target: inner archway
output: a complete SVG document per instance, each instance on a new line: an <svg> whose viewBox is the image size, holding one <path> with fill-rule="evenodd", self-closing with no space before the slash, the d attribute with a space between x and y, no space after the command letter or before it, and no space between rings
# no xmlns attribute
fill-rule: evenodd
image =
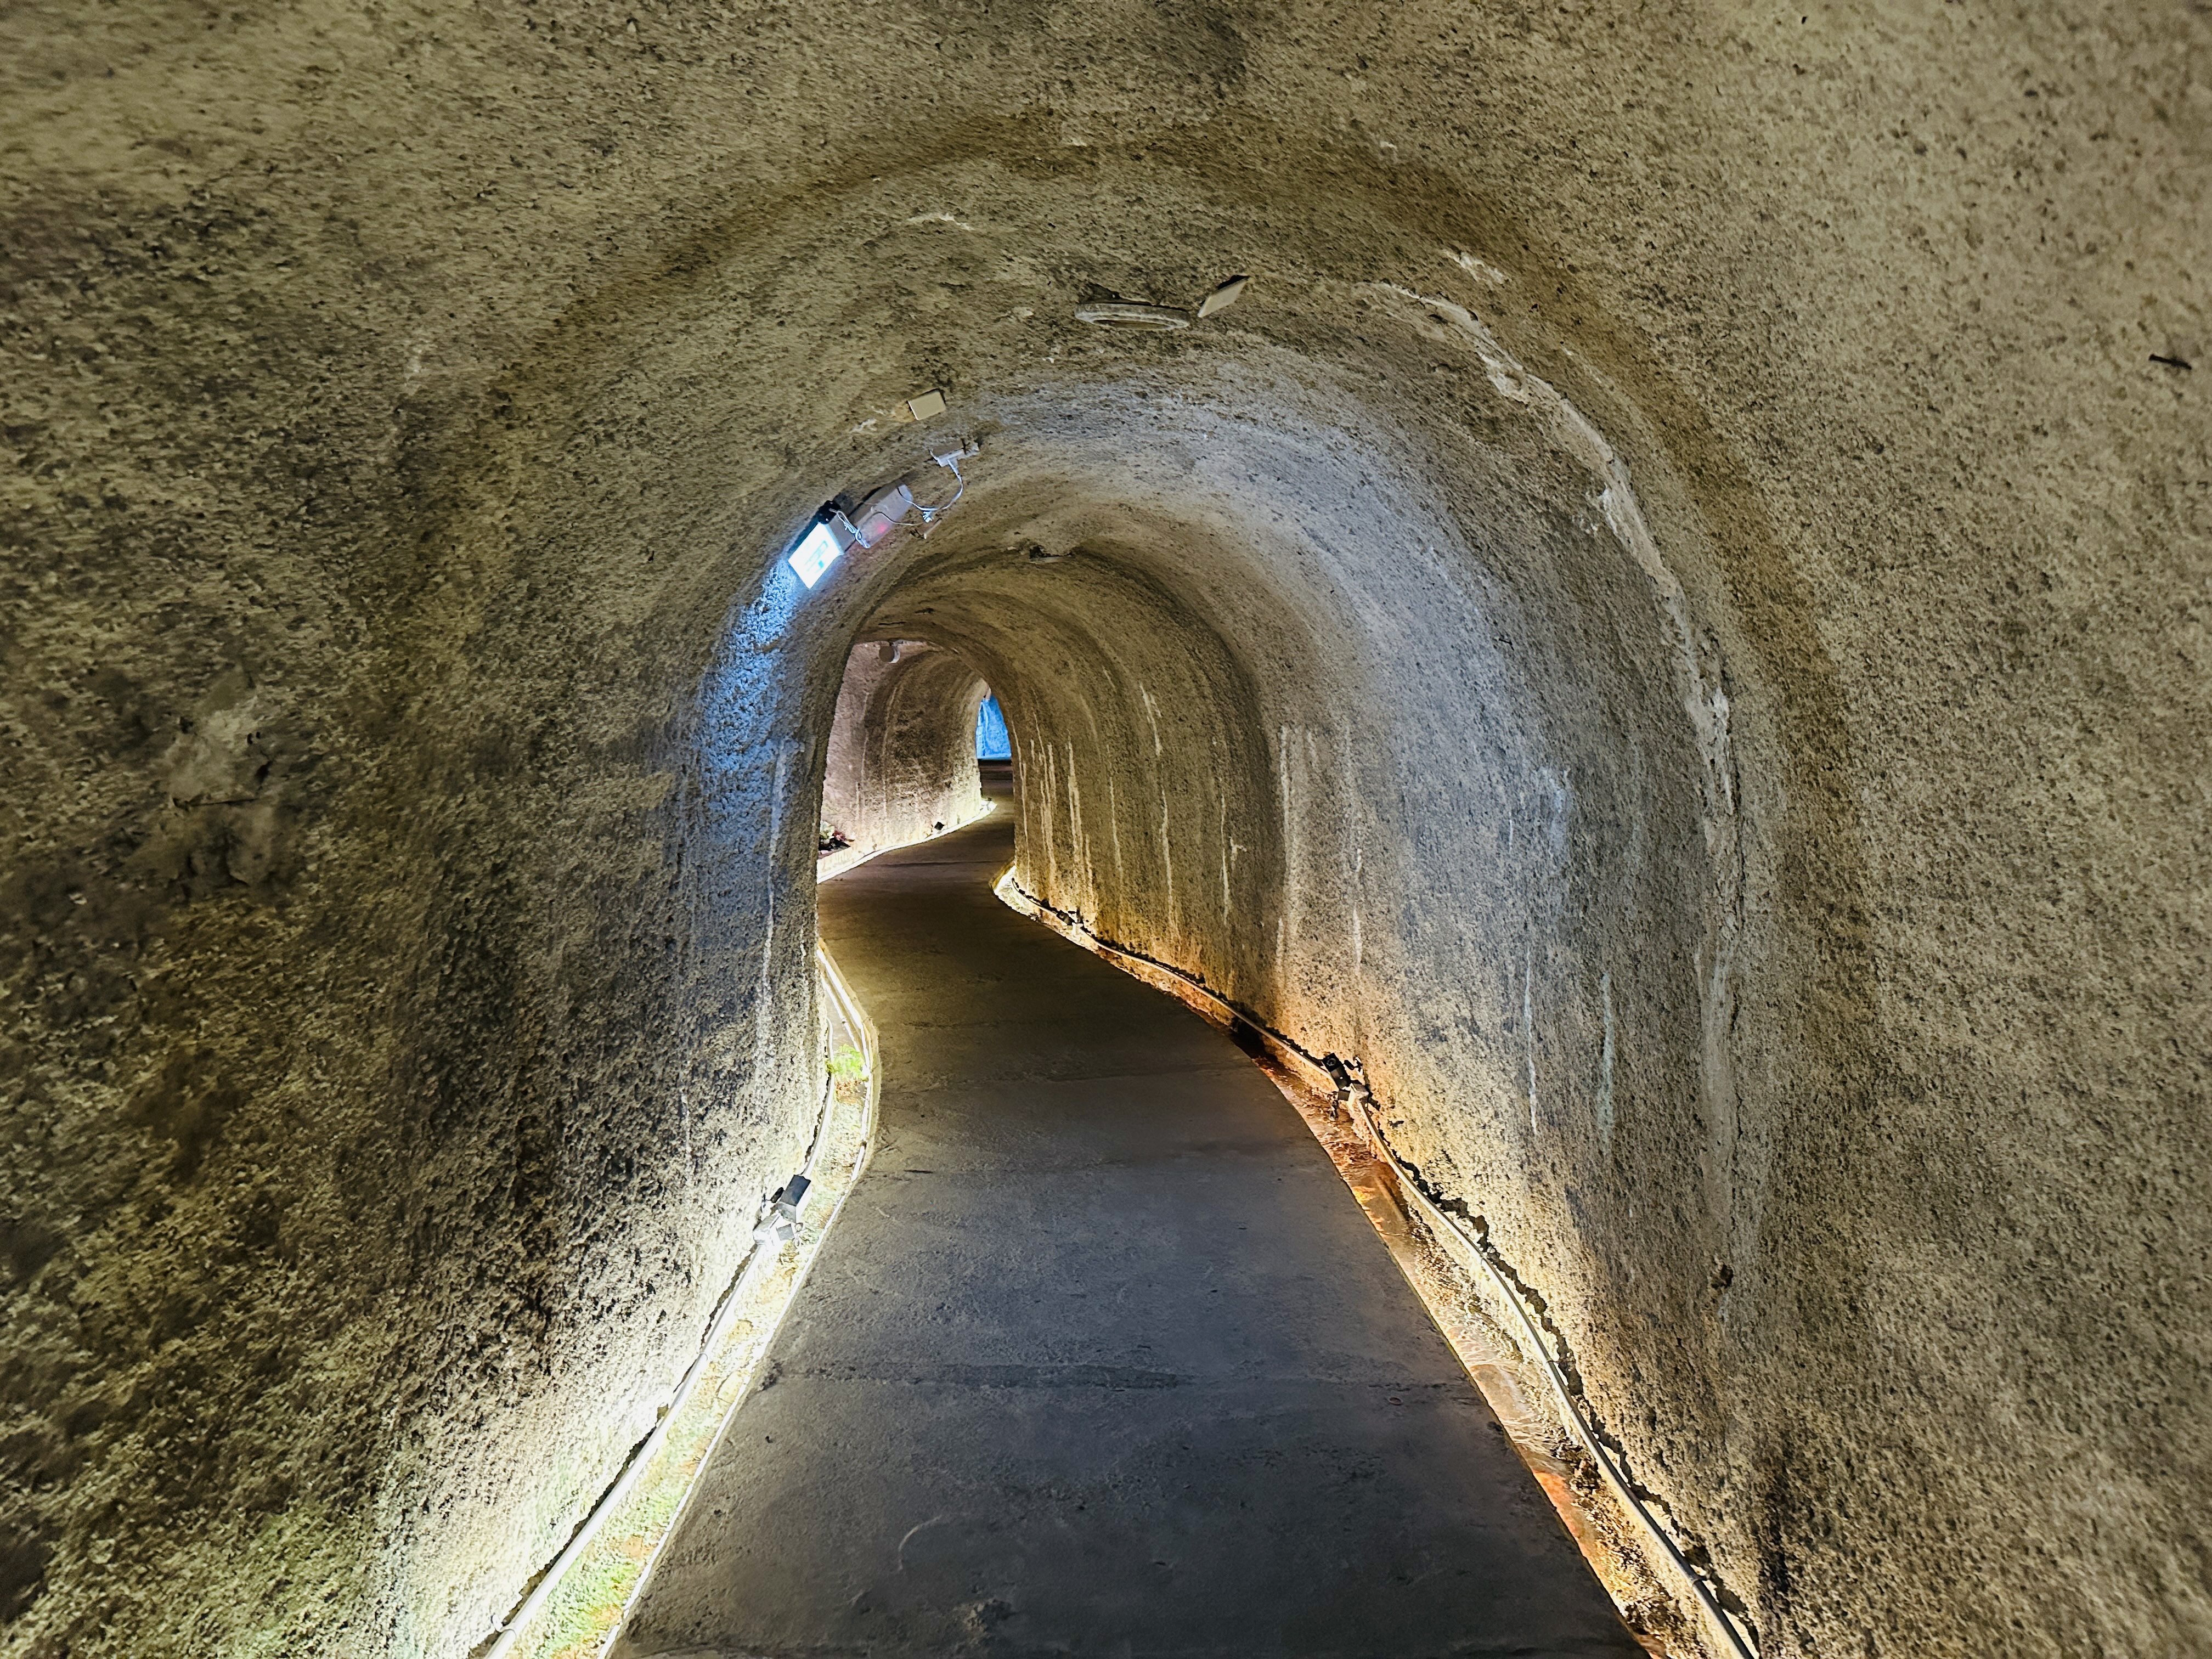
<svg viewBox="0 0 2212 1659"><path fill-rule="evenodd" d="M1307 388L1318 366L1258 357L1223 374L1126 352L1090 390L1080 423L1011 402L986 408L961 509L918 534L850 553L807 605L860 610L858 664L929 647L966 678L927 744L969 726L981 682L997 690L1017 737L1018 885L1041 903L1146 960L1169 965L1258 1025L1354 1074L1387 1117L1390 1152L1510 1265L1543 1261L1548 1306L1580 1322L1576 1362L1596 1415L1670 1419L1712 1454L1726 1443L1725 1380L1705 1360L1714 1264L1760 1251L1764 1187L1734 1118L1734 1058L1711 1036L1733 1022L1746 882L1740 745L1757 684L1727 672L1714 629L1696 625L1616 450L1564 393L1526 371L1469 313L1449 301L1386 295L1401 349L1447 357L1498 410L1494 422L1409 452L1345 387ZM1667 1498L1686 1536L1699 1537L1692 1498Z"/></svg>
<svg viewBox="0 0 2212 1659"><path fill-rule="evenodd" d="M972 820L986 809L978 786L974 732L988 689L964 660L916 638L864 641L848 656L827 743L819 819L823 854L842 861L915 841Z"/></svg>

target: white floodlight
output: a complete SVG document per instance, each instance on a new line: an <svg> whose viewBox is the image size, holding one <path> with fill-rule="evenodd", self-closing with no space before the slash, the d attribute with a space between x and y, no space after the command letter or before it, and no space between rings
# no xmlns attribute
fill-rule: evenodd
<svg viewBox="0 0 2212 1659"><path fill-rule="evenodd" d="M841 526L836 518L818 520L787 556L788 565L808 589L813 588L831 564L851 545L854 537L840 534Z"/></svg>
<svg viewBox="0 0 2212 1659"><path fill-rule="evenodd" d="M938 519L961 499L966 485L959 462L980 453L980 447L972 437L962 436L942 449L933 449L932 459L953 475L957 483L951 498L934 505L917 501L911 488L903 479L878 489L848 516L833 504L826 504L814 523L786 557L791 568L810 591L838 558L855 546L872 550L893 535L911 514L920 516L924 537Z"/></svg>

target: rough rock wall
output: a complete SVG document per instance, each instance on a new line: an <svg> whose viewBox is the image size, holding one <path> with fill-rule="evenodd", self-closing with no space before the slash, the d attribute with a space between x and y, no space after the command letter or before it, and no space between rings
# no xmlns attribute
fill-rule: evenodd
<svg viewBox="0 0 2212 1659"><path fill-rule="evenodd" d="M15 14L7 290L6 805L4 1203L8 1347L0 1382L0 1608L10 1654L465 1654L488 1636L653 1419L737 1261L762 1192L789 1172L812 1105L811 799L847 634L820 646L818 675L768 673L748 640L783 636L787 603L759 604L761 524L714 518L662 484L702 438L636 430L606 376L665 403L673 386L582 339L528 356L594 255L541 256L542 223L460 227L481 150L407 161L423 129L397 115L410 53L465 82L483 60L329 13L276 22L140 19L136 34L52 11Z"/></svg>
<svg viewBox="0 0 2212 1659"><path fill-rule="evenodd" d="M768 735L782 710L732 662L708 678L732 579L641 592L600 563L645 565L653 550L605 521L508 539L430 466L331 478L319 461L303 525L297 475L250 453L270 432L225 424L185 462L224 481L217 511L147 454L92 451L85 467L140 467L95 524L48 520L22 543L10 689L18 692L10 991L7 1562L12 1652L465 1653L488 1634L653 1419L738 1259L759 1197L804 1144L811 1079L811 873L802 845L771 866L772 817L809 824L805 745ZM410 416L433 427L457 412L434 396Z"/></svg>
<svg viewBox="0 0 2212 1659"><path fill-rule="evenodd" d="M7 1357L0 1597L11 1653L466 1652L516 1595L675 1373L807 1095L807 843L840 669L864 626L957 647L1002 690L1020 736L1025 869L1054 901L1205 975L1313 1046L1361 1056L1410 1156L1456 1180L1556 1313L1636 1468L1705 1535L1773 1652L2166 1654L2207 1646L2205 1308L2204 412L2207 18L2148 3L2075 15L1407 5L660 8L603 13L558 0L504 12L17 8L5 20L5 714ZM982 436L981 483L934 538L855 560L805 597L776 562L823 495L897 477L956 422ZM1101 297L1190 302L1241 270L1251 293L1206 325L1153 337L1076 322ZM952 413L917 433L901 405L936 386Z"/></svg>
<svg viewBox="0 0 2212 1659"><path fill-rule="evenodd" d="M846 665L827 748L820 823L842 832L856 854L906 844L973 819L984 811L974 742L977 714L987 689L972 668L952 653L917 641L866 641L854 647Z"/></svg>

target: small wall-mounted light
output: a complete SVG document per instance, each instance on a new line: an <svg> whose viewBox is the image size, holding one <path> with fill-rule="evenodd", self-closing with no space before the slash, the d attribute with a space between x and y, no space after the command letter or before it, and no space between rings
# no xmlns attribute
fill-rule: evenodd
<svg viewBox="0 0 2212 1659"><path fill-rule="evenodd" d="M854 527L835 507L825 507L822 514L787 556L787 562L809 590L817 585L831 564L860 539Z"/></svg>
<svg viewBox="0 0 2212 1659"><path fill-rule="evenodd" d="M817 520L787 556L787 562L805 586L811 590L837 559L855 545L871 550L886 538L916 506L909 489L902 483L876 492L849 518L833 505L825 505Z"/></svg>
<svg viewBox="0 0 2212 1659"><path fill-rule="evenodd" d="M779 1247L796 1238L800 1225L799 1214L811 1184L808 1177L799 1174L771 1197L769 1213L754 1230L753 1236L757 1242Z"/></svg>
<svg viewBox="0 0 2212 1659"><path fill-rule="evenodd" d="M910 514L920 514L925 537L930 526L964 495L965 481L959 463L981 453L974 438L963 436L932 452L932 460L954 476L957 486L950 500L933 504L917 501L910 487L903 481L889 485L872 494L849 518L833 503L823 506L816 521L787 556L787 562L805 586L811 589L836 560L855 545L872 550L887 539Z"/></svg>
<svg viewBox="0 0 2212 1659"><path fill-rule="evenodd" d="M1212 316L1236 303L1243 295L1249 277L1240 275L1224 281L1206 296L1197 309L1196 316L1202 319Z"/></svg>

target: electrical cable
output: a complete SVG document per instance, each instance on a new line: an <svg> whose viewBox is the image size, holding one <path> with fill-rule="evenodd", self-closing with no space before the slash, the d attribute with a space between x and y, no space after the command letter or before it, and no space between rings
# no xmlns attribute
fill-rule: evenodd
<svg viewBox="0 0 2212 1659"><path fill-rule="evenodd" d="M933 506L915 502L915 507L926 526L933 525L938 518L958 502L964 492L965 482L958 464L960 456L957 453L948 456L932 456L937 464L951 471L958 483L952 496L945 502Z"/></svg>
<svg viewBox="0 0 2212 1659"><path fill-rule="evenodd" d="M723 1355L751 1281L781 1259L781 1245L771 1248L757 1236L711 1311L702 1342L646 1436L634 1444L619 1469L485 1647L483 1659L512 1659L526 1638L534 1636L539 1616L573 1566L596 1541L601 1528L630 1497L717 1358ZM817 942L814 956L817 976L841 1021L861 1053L869 1092L865 1106L854 1179L872 1152L876 1130L875 1085L878 1045L874 1028L828 951ZM825 1090L800 1173L810 1177L828 1140L836 1102L833 1086ZM799 1285L795 1283L773 1316L777 1325L796 1299ZM644 1587L646 1574L640 1574L623 1605L623 1618ZM716 1431L708 1460L726 1433L733 1409ZM819 1230L825 1232L842 1206L842 1194ZM688 1507L696 1480L684 1492L680 1507Z"/></svg>

